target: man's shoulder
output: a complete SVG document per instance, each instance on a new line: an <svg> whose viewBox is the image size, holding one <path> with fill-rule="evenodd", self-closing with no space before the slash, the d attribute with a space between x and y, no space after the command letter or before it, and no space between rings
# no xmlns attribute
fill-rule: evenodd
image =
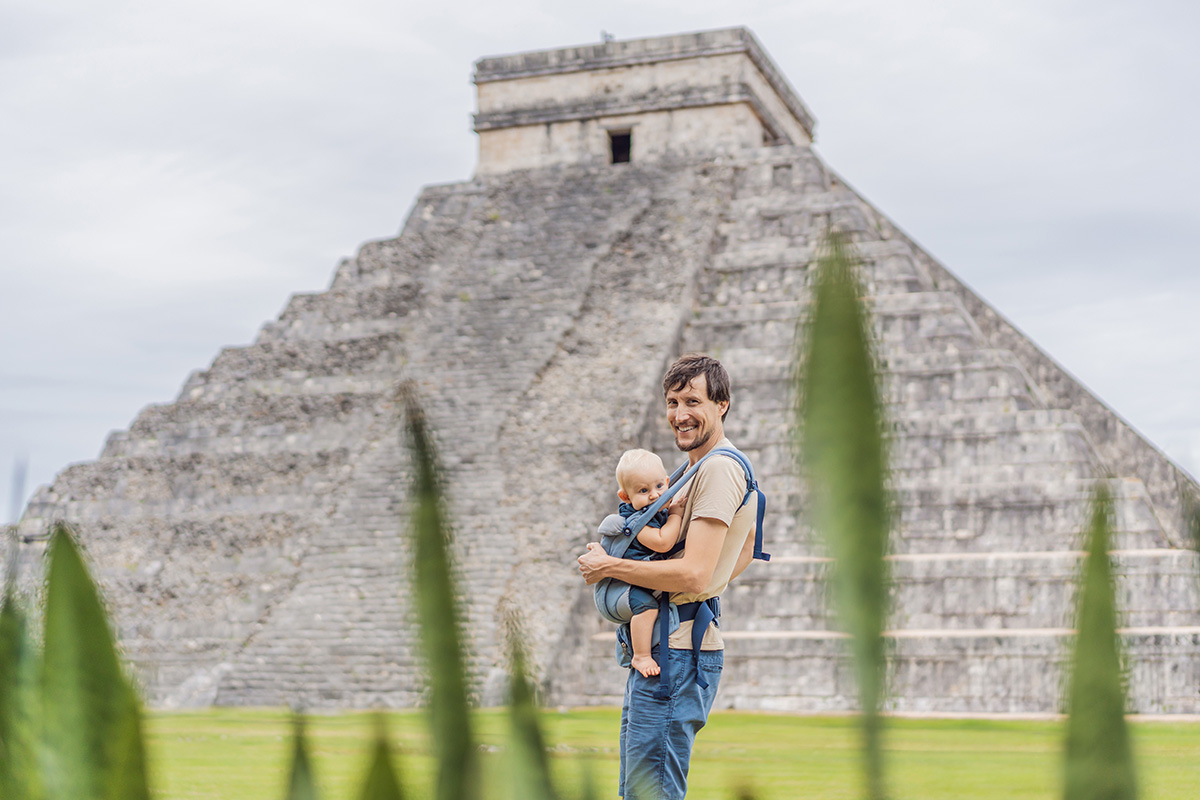
<svg viewBox="0 0 1200 800"><path fill-rule="evenodd" d="M703 475L707 477L711 476L718 480L734 478L744 481L746 474L741 462L731 454L717 451L735 449L728 439L723 439L710 455L706 458L697 471L697 477Z"/></svg>

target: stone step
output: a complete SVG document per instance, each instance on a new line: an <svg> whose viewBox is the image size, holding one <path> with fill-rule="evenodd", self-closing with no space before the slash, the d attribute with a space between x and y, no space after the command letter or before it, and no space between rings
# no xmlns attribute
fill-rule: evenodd
<svg viewBox="0 0 1200 800"><path fill-rule="evenodd" d="M197 409L192 421L146 420L143 413L129 434L109 440L101 458L127 459L166 456L182 459L194 453L213 455L248 453L263 455L288 452L314 452L334 450L366 433L377 420L382 397L377 394L362 395L342 394L332 396L276 398L257 414L247 415L234 413L228 403L212 404L209 408Z"/></svg>
<svg viewBox="0 0 1200 800"><path fill-rule="evenodd" d="M1005 414L1045 407L1044 402L1029 383L1026 375L1015 366L976 364L966 364L959 368L898 373L882 372L881 399L890 420L933 418L946 414L972 415L981 414ZM777 421L789 421L793 414L793 364L789 361L781 361L771 367L748 369L750 355L745 351L722 353L731 363L746 367L748 374L739 377L733 388L733 409L727 423L733 427L740 423L738 417L753 414Z"/></svg>
<svg viewBox="0 0 1200 800"><path fill-rule="evenodd" d="M935 418L945 415L1007 414L1016 411L1040 407L1044 404L1026 374L1009 352L991 350L928 353L890 353L886 359L881 359L882 397L891 420ZM791 352L780 354L765 350L739 349L722 353L723 357L738 367L730 424L737 424L738 416L757 415L776 420L789 417L792 410L792 375L795 368Z"/></svg>
<svg viewBox="0 0 1200 800"><path fill-rule="evenodd" d="M352 453L345 446L319 452L289 451L266 453L192 453L182 458L162 454L105 460L74 465L61 473L53 491L76 502L97 501L108 502L120 498L135 498L141 502L192 500L198 504L228 500L239 496L290 495L301 493L319 494L332 490L352 469Z"/></svg>
<svg viewBox="0 0 1200 800"><path fill-rule="evenodd" d="M309 378L319 376L345 376L393 371L393 359L401 346L401 336L395 333L385 333L365 338L332 342L318 341L263 342L244 347L223 349L211 366L199 379L204 382L223 382L272 379L282 375Z"/></svg>
<svg viewBox="0 0 1200 800"><path fill-rule="evenodd" d="M339 332L380 326L380 333L390 324L394 326L396 318L406 316L419 307L421 293L420 284L409 275L394 272L390 281L383 285L377 284L336 289L321 293L293 295L279 319L264 328L269 337L293 338L287 335L307 328L311 331L322 330L332 334L331 339L339 338Z"/></svg>
<svg viewBox="0 0 1200 800"><path fill-rule="evenodd" d="M1005 629L1070 627L1075 611L1077 584L1084 552L898 554L890 557L892 610L888 625L895 629ZM774 557L768 565L754 565L726 592L724 610L728 630L767 631L805 630L833 626L828 581L832 559ZM1112 552L1118 604L1123 625L1134 627L1161 626L1200 626L1200 555L1193 551L1162 549Z"/></svg>
<svg viewBox="0 0 1200 800"><path fill-rule="evenodd" d="M1031 630L913 631L888 633L885 638L889 661L885 710L901 712L941 712L975 714L1050 713L1062 711L1064 683L1074 635L1067 629ZM727 650L716 707L812 713L848 712L857 708L857 690L846 636L828 631L786 633L726 631ZM1192 657L1200 645L1200 626L1125 628L1120 633L1128 671L1128 710L1133 713L1194 714L1200 712L1200 661ZM612 660L612 633L594 635L589 650L586 703L613 704L621 702L626 675Z"/></svg>

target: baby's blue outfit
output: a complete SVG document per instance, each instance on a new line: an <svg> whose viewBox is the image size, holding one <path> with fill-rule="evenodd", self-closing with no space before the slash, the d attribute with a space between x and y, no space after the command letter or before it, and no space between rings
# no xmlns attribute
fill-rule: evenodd
<svg viewBox="0 0 1200 800"><path fill-rule="evenodd" d="M608 515L599 526L598 532L601 537L621 536L627 519L636 511L630 504L622 502L619 506L618 513ZM643 588L631 585L629 592L629 603L633 616L651 609L657 609L660 605L651 592ZM657 552L645 546L635 537L625 552L623 558L635 560L657 560L664 558L667 554ZM667 521L669 515L667 509L663 507L646 525L650 527L661 528Z"/></svg>

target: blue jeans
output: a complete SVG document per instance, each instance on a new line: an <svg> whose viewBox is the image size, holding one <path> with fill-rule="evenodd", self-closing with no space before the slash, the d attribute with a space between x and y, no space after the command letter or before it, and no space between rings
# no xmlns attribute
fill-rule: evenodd
<svg viewBox="0 0 1200 800"><path fill-rule="evenodd" d="M660 676L644 677L635 670L630 670L623 704L620 733L620 777L619 794L628 800L682 800L685 796L691 751L696 733L705 725L717 691L723 666L723 651L701 651L698 668L703 671L709 686L702 689L697 683L692 651L670 649L672 688L668 699L655 698ZM660 648L656 646L651 654L659 661Z"/></svg>

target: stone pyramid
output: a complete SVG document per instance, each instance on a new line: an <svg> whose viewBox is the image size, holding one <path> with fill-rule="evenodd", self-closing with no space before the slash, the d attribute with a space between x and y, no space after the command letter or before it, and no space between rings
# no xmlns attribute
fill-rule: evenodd
<svg viewBox="0 0 1200 800"><path fill-rule="evenodd" d="M1088 498L1095 479L1108 480L1117 499L1116 565L1133 711L1200 712L1200 565L1187 532L1191 479L833 173L812 150L813 118L752 35L740 28L481 59L477 64L479 164L474 180L423 189L399 237L368 244L338 268L327 292L296 296L251 346L227 349L188 380L175 403L149 407L92 462L70 467L36 495L19 526L28 573L54 519L76 524L112 602L122 643L154 705L406 706L420 702L423 683L407 595L406 469L393 390L402 380L415 380L438 434L453 516L476 688L484 704L502 698L505 618L519 613L551 703L618 703L624 674L611 660L611 631L596 617L573 561L613 503L612 469L622 449L647 442L674 463L657 389L663 369L680 351L705 350L724 361L735 382L727 433L755 462L770 502L766 536L775 560L753 566L726 594L727 673L717 703L727 707L814 711L851 709L855 696L844 643L825 597L829 563L804 517L804 493L789 451L789 376L816 249L830 227L846 232L862 257L892 429L896 529L889 703L897 711L964 713L1048 712L1059 709Z"/></svg>

